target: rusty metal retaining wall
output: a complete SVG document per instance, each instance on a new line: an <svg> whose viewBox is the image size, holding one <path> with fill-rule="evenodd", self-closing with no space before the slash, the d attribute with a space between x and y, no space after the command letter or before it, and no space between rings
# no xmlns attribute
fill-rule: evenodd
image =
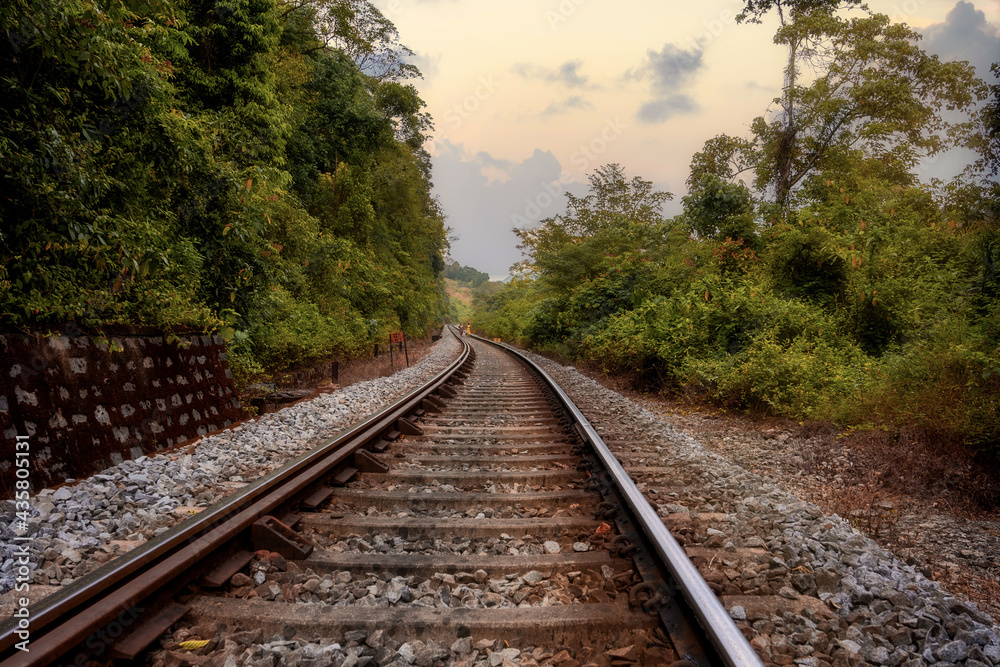
<svg viewBox="0 0 1000 667"><path fill-rule="evenodd" d="M169 344L163 336L125 336L109 338L116 351L88 336L0 334L0 481L0 497L9 497L14 480L12 469L16 436L29 436L33 491L73 478L83 477L126 459L139 457L225 427L239 419L240 409L226 360L224 342L218 337L189 335Z"/></svg>

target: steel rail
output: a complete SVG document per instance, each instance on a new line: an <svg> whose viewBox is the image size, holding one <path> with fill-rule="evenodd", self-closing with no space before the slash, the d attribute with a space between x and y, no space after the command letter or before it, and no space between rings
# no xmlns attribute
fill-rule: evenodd
<svg viewBox="0 0 1000 667"><path fill-rule="evenodd" d="M660 518L598 433L568 395L539 365L512 346L476 336L478 340L500 347L525 363L539 375L560 400L580 427L642 528L676 583L719 656L728 667L763 667L763 663L677 541L666 528Z"/></svg>
<svg viewBox="0 0 1000 667"><path fill-rule="evenodd" d="M431 380L361 422L352 426L276 470L120 558L116 559L29 607L31 639L30 651L6 655L18 640L18 619L9 619L0 626L0 656L6 656L0 667L8 667L51 664L116 618L121 612L135 608L140 602L189 569L193 563L213 552L248 528L251 524L330 474L332 470L365 444L390 429L395 422L415 410L425 398L445 384L471 357L471 345L456 335L463 348L453 362Z"/></svg>

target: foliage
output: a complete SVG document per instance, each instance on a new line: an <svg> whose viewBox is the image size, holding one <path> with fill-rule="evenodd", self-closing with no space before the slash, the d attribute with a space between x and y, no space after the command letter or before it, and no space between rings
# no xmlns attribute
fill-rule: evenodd
<svg viewBox="0 0 1000 667"><path fill-rule="evenodd" d="M286 0L280 5L283 14L302 13L310 18L307 26L296 26L303 38L314 40L320 45L343 53L355 64L358 70L380 81L397 80L421 76L418 68L405 60L415 55L410 49L400 44L398 31L391 21L387 18L369 0Z"/></svg>
<svg viewBox="0 0 1000 667"><path fill-rule="evenodd" d="M803 176L792 207L774 209L735 179L747 145L717 137L694 162L683 214L672 220L661 220L640 203L659 200L640 178L630 190L617 164L596 171L587 197L570 197L566 213L519 233L529 257L522 268L526 278L477 303L476 323L489 334L518 339L541 350L571 356L632 379L643 388L670 392L734 408L861 425L914 425L962 438L977 451L1000 455L997 403L1000 398L1000 366L996 342L1000 337L1000 231L995 183L974 178L924 186L890 168L872 147L839 146ZM760 151L755 168L762 173L779 158ZM893 141L920 143L920 128ZM625 193L615 200L608 191Z"/></svg>
<svg viewBox="0 0 1000 667"><path fill-rule="evenodd" d="M532 280L523 277L513 279L497 292L478 291L474 296L475 326L493 336L509 341L524 341L525 313L529 312L538 300Z"/></svg>
<svg viewBox="0 0 1000 667"><path fill-rule="evenodd" d="M705 177L713 176L723 181L731 182L739 175L753 169L759 157L754 142L747 139L732 137L722 134L706 141L702 150L692 156L689 175L686 184L690 191L700 186Z"/></svg>
<svg viewBox="0 0 1000 667"><path fill-rule="evenodd" d="M976 105L987 96L987 88L967 62L944 62L918 48L919 34L903 24L893 24L885 14L867 14L850 18L839 17L834 11L846 3L823 0L784 3L749 1L741 18L755 22L773 7L777 8L782 23L773 41L789 49L782 96L774 101L781 110L756 118L751 125L752 139L743 140L722 136L709 141L692 166L727 179L734 170L754 169L756 190L769 194L780 207L787 207L794 192L809 177L828 170L841 160L863 158L880 167L884 177L906 186L914 183L911 172L919 160L955 146L972 146L980 143L973 119L955 120L962 114L975 114Z"/></svg>
<svg viewBox="0 0 1000 667"><path fill-rule="evenodd" d="M996 204L989 187L959 181L937 191L928 186L900 186L860 155L808 180L794 213L767 224L752 216L756 204L745 188L708 173L684 200L685 212L673 220L639 221L605 214L616 223L575 234L575 208L524 235L533 254L529 275L476 302L476 324L488 334L521 341L538 349L587 361L611 373L630 377L642 388L670 392L732 408L852 424L916 425L960 436L979 451L1000 453L1000 436L995 415L1000 394L997 258ZM595 175L588 200L595 203L607 181ZM756 239L752 248L726 231L739 229Z"/></svg>
<svg viewBox="0 0 1000 667"><path fill-rule="evenodd" d="M461 265L457 262L452 262L446 265L445 274L446 277L461 283L465 283L474 288L478 287L489 281L489 274L480 271L471 267Z"/></svg>
<svg viewBox="0 0 1000 667"><path fill-rule="evenodd" d="M754 220L755 216L754 201L748 188L742 184L730 184L715 174L705 173L683 199L686 218L694 231L701 237L722 240L728 239L742 240L748 248L757 248L760 244Z"/></svg>
<svg viewBox="0 0 1000 667"><path fill-rule="evenodd" d="M1000 175L1000 82L993 82L988 87L988 98L986 102L980 109L975 120L978 125L978 132L971 135L969 143L971 147L979 153L979 159L965 171L971 174L982 174L992 178L991 184L995 187L1000 187L996 180ZM993 78L1000 80L1000 62L996 62L991 65L990 71Z"/></svg>
<svg viewBox="0 0 1000 667"><path fill-rule="evenodd" d="M786 20L785 15L786 11L792 14L799 13L806 14L819 11L828 11L842 7L855 7L861 4L860 0L745 0L746 4L741 12L737 17L737 22L761 23L763 16L773 9L779 14L780 21L784 25Z"/></svg>
<svg viewBox="0 0 1000 667"><path fill-rule="evenodd" d="M277 4L272 0L165 0L136 4L99 0L17 1L0 8L0 24L6 36L0 51L3 121L0 131L5 196L0 205L4 273L0 275L0 313L8 326L61 327L68 319L93 328L114 324L219 330L230 340L235 368L247 374L311 361L336 353L361 353L390 328L417 334L445 312L441 277L446 240L442 214L430 194L429 165L423 143L431 124L414 89L398 80L414 74L393 25L367 2Z"/></svg>

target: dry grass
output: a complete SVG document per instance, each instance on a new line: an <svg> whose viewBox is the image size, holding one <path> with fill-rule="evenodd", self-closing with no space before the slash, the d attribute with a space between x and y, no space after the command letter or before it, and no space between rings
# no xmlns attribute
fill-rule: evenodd
<svg viewBox="0 0 1000 667"><path fill-rule="evenodd" d="M897 543L901 540L896 526L900 517L898 500L880 487L875 479L870 478L864 481L838 488L834 491L827 489L816 494L811 500L829 512L835 513L849 521L854 527L872 537L884 542Z"/></svg>
<svg viewBox="0 0 1000 667"><path fill-rule="evenodd" d="M910 426L893 431L881 430L867 430L849 434L835 443L828 441L834 451L846 448L850 451L853 469L867 478L855 481L879 488L885 493L915 496L924 501L947 506L953 510L974 513L983 510L994 510L1000 502L1000 476L995 466L984 463L958 439L948 434L920 427Z"/></svg>
<svg viewBox="0 0 1000 667"><path fill-rule="evenodd" d="M341 364L337 385L346 386L362 381L391 375L406 367L406 355L397 351L392 352L392 360L388 351L383 350L377 358L361 359ZM424 359L430 351L431 341L407 341L407 353L410 367Z"/></svg>
<svg viewBox="0 0 1000 667"><path fill-rule="evenodd" d="M473 294L472 289L467 286L450 279L445 279L446 286L449 297L457 300L471 307L473 300Z"/></svg>
<svg viewBox="0 0 1000 667"><path fill-rule="evenodd" d="M975 603L978 609L991 615L995 620L1000 618L1000 580L996 577L984 576L963 570L952 572L946 569L939 572L934 572L935 579L942 582L954 593L966 598Z"/></svg>

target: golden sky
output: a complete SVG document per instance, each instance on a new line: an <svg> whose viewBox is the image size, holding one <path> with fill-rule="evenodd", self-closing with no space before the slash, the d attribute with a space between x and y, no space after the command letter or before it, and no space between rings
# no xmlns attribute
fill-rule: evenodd
<svg viewBox="0 0 1000 667"><path fill-rule="evenodd" d="M746 136L751 119L764 113L781 88L784 50L771 42L777 22L736 25L742 1L668 2L657 0L374 0L399 30L401 41L415 51L425 79L415 82L437 126L428 148L435 159L435 188L458 239L452 246L452 257L501 278L519 257L512 227L529 225L563 210L562 189L583 193L586 175L602 164L620 162L628 174L641 176L676 194L666 213L678 213L691 155L717 133ZM874 0L869 8L925 32L924 48L946 59L970 59L984 77L989 63L1000 60L1000 0L969 2L950 0Z"/></svg>

